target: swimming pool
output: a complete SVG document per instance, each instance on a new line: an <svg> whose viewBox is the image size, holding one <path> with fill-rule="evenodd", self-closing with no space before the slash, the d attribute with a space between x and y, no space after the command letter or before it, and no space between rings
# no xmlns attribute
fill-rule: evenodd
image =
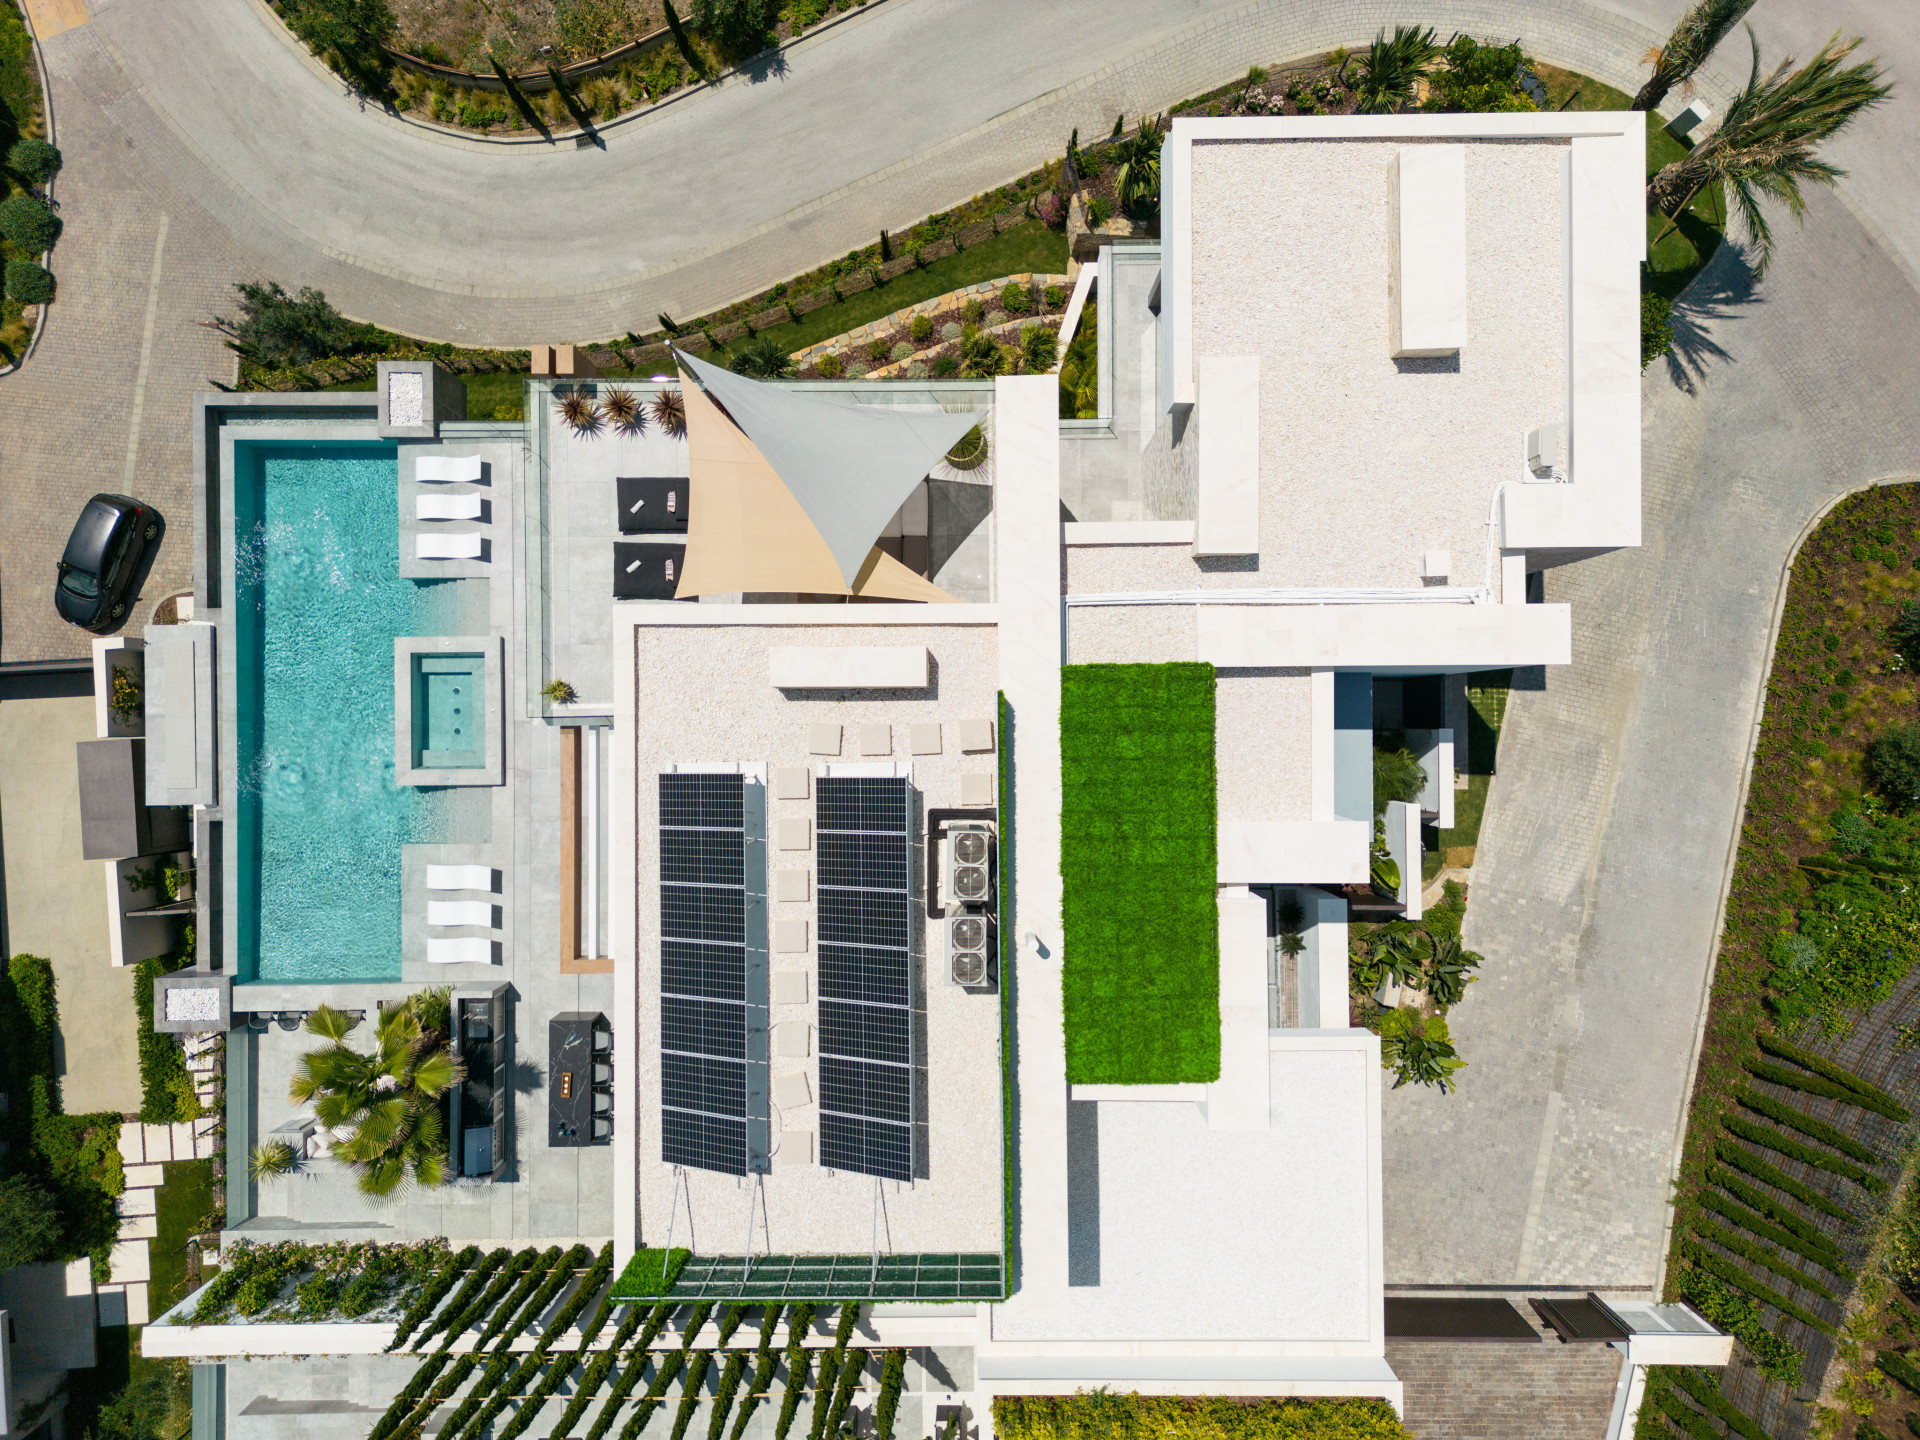
<svg viewBox="0 0 1920 1440"><path fill-rule="evenodd" d="M234 797L238 862L238 978L269 983L400 980L401 845L455 839L452 807L445 793L395 785L394 638L459 633L463 585L481 582L411 580L399 576L397 449L389 443L294 444L259 441L234 444L234 578L237 772Z"/></svg>

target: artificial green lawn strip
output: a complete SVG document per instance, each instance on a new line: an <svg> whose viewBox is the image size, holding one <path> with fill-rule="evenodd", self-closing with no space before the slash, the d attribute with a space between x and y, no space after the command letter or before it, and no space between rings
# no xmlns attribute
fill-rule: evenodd
<svg viewBox="0 0 1920 1440"><path fill-rule="evenodd" d="M1210 664L1187 664L1067 666L1062 671L1061 734L1064 1025L1068 1082L1084 1084L1205 1083L1219 1078L1219 1036L1214 669Z"/></svg>

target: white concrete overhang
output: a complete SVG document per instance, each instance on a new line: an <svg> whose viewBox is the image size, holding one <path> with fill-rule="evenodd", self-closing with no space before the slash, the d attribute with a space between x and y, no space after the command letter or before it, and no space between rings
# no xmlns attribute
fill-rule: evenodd
<svg viewBox="0 0 1920 1440"><path fill-rule="evenodd" d="M1369 875L1370 827L1363 821L1266 821L1262 822L1221 822L1217 831L1217 878L1220 885L1365 883Z"/></svg>
<svg viewBox="0 0 1920 1440"><path fill-rule="evenodd" d="M1572 660L1570 607L1563 605L1240 605L1223 603L1198 605L1197 658L1220 667L1287 667L1381 669L1402 666L1444 671L1569 664Z"/></svg>

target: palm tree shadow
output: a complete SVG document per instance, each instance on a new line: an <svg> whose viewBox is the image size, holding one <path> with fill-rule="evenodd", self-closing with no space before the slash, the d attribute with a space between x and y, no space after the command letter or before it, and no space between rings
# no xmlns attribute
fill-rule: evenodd
<svg viewBox="0 0 1920 1440"><path fill-rule="evenodd" d="M785 48L775 45L739 65L739 69L752 83L757 84L770 80L786 78L790 70Z"/></svg>
<svg viewBox="0 0 1920 1440"><path fill-rule="evenodd" d="M1762 303L1744 246L1728 238L1721 243L1710 261L1674 301L1671 314L1672 344L1666 356L1668 376L1674 385L1690 396L1696 395L1711 366L1734 362L1734 356L1709 333L1709 322L1742 318L1744 307Z"/></svg>

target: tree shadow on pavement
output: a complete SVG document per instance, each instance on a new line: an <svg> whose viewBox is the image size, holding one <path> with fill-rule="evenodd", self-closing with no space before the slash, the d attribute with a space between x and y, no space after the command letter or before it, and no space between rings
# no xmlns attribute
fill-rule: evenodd
<svg viewBox="0 0 1920 1440"><path fill-rule="evenodd" d="M1674 385L1688 395L1695 395L1711 367L1734 362L1734 357L1710 332L1713 322L1740 319L1745 308L1762 302L1743 246L1730 238L1721 243L1711 260L1674 300L1671 314L1672 344L1666 356L1667 374Z"/></svg>
<svg viewBox="0 0 1920 1440"><path fill-rule="evenodd" d="M776 46L762 52L739 66L739 72L747 77L751 83L758 84L769 80L785 78L791 71L784 48Z"/></svg>

